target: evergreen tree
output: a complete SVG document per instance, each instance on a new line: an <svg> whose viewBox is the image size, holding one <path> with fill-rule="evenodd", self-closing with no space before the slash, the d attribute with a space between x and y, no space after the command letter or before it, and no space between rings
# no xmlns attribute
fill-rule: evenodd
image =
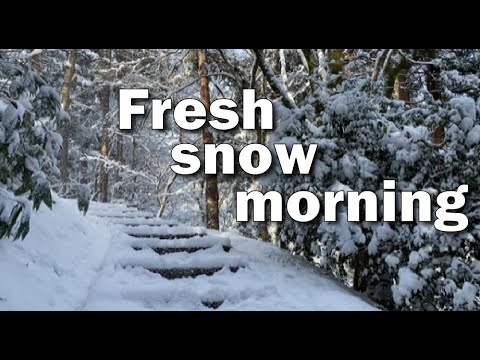
<svg viewBox="0 0 480 360"><path fill-rule="evenodd" d="M12 236L16 239L20 237L24 238L29 230L30 208L37 210L43 202L51 209L52 203L48 174L59 174L56 157L61 145L61 136L54 131L55 122L61 123L68 120L68 115L60 108L60 98L57 92L47 84L45 80L24 63L10 61L7 57L0 53L0 120L0 237Z"/></svg>

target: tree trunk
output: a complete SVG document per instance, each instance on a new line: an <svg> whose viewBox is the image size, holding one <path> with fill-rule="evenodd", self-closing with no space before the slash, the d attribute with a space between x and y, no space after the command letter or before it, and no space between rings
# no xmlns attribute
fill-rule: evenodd
<svg viewBox="0 0 480 360"><path fill-rule="evenodd" d="M258 236L264 241L270 241L270 235L268 231L268 227L267 222L258 222ZM256 113L256 128L257 144L264 145L265 141L264 137L264 133L261 128L260 123L260 118L258 113ZM255 179L256 185L256 190L262 192L264 187L259 183L258 179ZM256 152L254 160L255 161L254 166L257 167L260 160ZM251 216L253 217L253 213ZM252 209L253 211L253 206Z"/></svg>
<svg viewBox="0 0 480 360"><path fill-rule="evenodd" d="M408 71L407 69L401 69L399 73L397 75L395 80L394 85L393 97L396 99L402 100L409 104L410 101L410 96L408 91L406 88L407 75Z"/></svg>
<svg viewBox="0 0 480 360"><path fill-rule="evenodd" d="M131 166L133 170L136 170L137 154L136 155L137 143L137 138L135 134L133 134L132 137L132 162ZM137 188L136 187L137 177L138 176L134 175L133 180L133 188L131 196L131 199L132 203L135 203L136 197Z"/></svg>
<svg viewBox="0 0 480 360"><path fill-rule="evenodd" d="M315 53L312 49L301 49L307 61L308 68L307 68L309 75L312 75L319 64L318 59Z"/></svg>
<svg viewBox="0 0 480 360"><path fill-rule="evenodd" d="M380 74L388 53L391 50L387 49L383 49L377 54L377 58L374 69L373 68L372 81L375 83L377 81Z"/></svg>
<svg viewBox="0 0 480 360"><path fill-rule="evenodd" d="M157 218L161 218L163 215L165 210L168 203L168 199L169 195L168 194L170 190L174 183L177 176L177 172L171 175L172 176L168 179L167 183L164 188L163 193L164 194L159 194L157 197L160 205L159 209L157 213Z"/></svg>
<svg viewBox="0 0 480 360"><path fill-rule="evenodd" d="M71 104L70 94L71 92L72 82L75 72L75 68L77 57L77 50L72 50L69 55L68 62L64 72L64 80L61 92L61 106L64 111L68 111ZM61 193L65 194L67 190L67 185L69 182L69 166L68 162L69 150L69 130L67 124L63 124L59 130L63 138L60 161L60 166L61 180L63 184Z"/></svg>
<svg viewBox="0 0 480 360"><path fill-rule="evenodd" d="M432 96L435 101L442 100L442 86L440 78L440 69L433 65L428 65L426 69L426 83L427 89ZM436 144L442 144L445 138L445 129L443 126L439 126L434 128L431 136L432 138L432 142ZM426 49L426 54L427 60L435 60L437 53L436 49Z"/></svg>
<svg viewBox="0 0 480 360"><path fill-rule="evenodd" d="M407 60L402 58L398 64L386 64L384 76L385 76L385 95L390 98L400 99L405 101L409 101L409 95L405 90L404 85L406 78L405 76L411 67L411 64Z"/></svg>
<svg viewBox="0 0 480 360"><path fill-rule="evenodd" d="M326 53L328 63L327 64L328 69L330 77L328 80L328 87L332 89L342 84L344 79L344 74L343 74L345 62L344 55L344 49L329 49Z"/></svg>
<svg viewBox="0 0 480 360"><path fill-rule="evenodd" d="M217 174L205 175L205 191L206 207L205 211L206 215L206 224L208 229L219 229L219 204L218 183ZM199 49L198 54L198 68L200 80L199 79L200 93L200 99L206 109L209 109L210 105L209 83L206 65L206 57L207 53L206 49ZM208 129L207 124L203 128L203 144L213 144L214 142L213 134Z"/></svg>
<svg viewBox="0 0 480 360"><path fill-rule="evenodd" d="M120 164L124 164L124 131L117 128L116 130L115 143L115 147L116 151L115 156L115 160ZM128 57L128 50L124 49L115 49L115 58L118 64L127 61ZM117 183L121 182L120 174L120 170L116 168L115 175L115 180ZM123 186L118 190L117 197L122 198L124 195ZM118 89L117 91L116 96L118 100Z"/></svg>
<svg viewBox="0 0 480 360"><path fill-rule="evenodd" d="M363 273L368 263L368 253L365 245L359 245L358 251L355 255L354 260L354 268L353 287L355 290L363 292L367 290L367 284L364 277Z"/></svg>
<svg viewBox="0 0 480 360"><path fill-rule="evenodd" d="M108 157L109 151L109 122L108 115L110 108L110 84L108 79L104 79L104 83L100 92L100 98L102 118L103 122L100 149L100 154L104 157ZM100 202L108 202L108 172L104 163L102 163L100 169ZM110 66L112 49L103 49L102 54L102 60L105 64L101 67L107 70Z"/></svg>

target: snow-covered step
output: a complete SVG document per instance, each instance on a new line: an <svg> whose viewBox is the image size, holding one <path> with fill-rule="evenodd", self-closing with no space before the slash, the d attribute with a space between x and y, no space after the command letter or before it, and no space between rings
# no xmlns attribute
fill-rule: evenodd
<svg viewBox="0 0 480 360"><path fill-rule="evenodd" d="M184 226L180 225L175 227L165 226L167 225L157 226L140 225L135 227L127 226L120 226L120 229L132 237L141 238L175 239L191 238L197 236L203 237L207 234L205 227L198 227Z"/></svg>
<svg viewBox="0 0 480 360"><path fill-rule="evenodd" d="M203 268L198 267L194 268L172 268L168 269L162 268L148 268L146 269L161 276L166 279L171 280L186 278L195 278L201 275L211 276L217 272L221 271L225 267L217 267ZM229 270L234 273L238 271L239 267L237 266L228 266Z"/></svg>
<svg viewBox="0 0 480 360"><path fill-rule="evenodd" d="M112 218L109 222L116 224L128 226L140 226L138 225L153 226L165 225L168 226L178 226L178 223L174 221L170 220L165 220L157 218Z"/></svg>
<svg viewBox="0 0 480 360"><path fill-rule="evenodd" d="M96 209L127 209L125 208L136 209L133 207L131 207L125 204L105 203L94 202L90 202L89 207L89 208Z"/></svg>
<svg viewBox="0 0 480 360"><path fill-rule="evenodd" d="M219 281L213 279L220 274L217 273L209 277L201 279L195 278L185 278L179 279L174 282L168 281L162 282L162 286L157 286L161 281L156 281L147 285L143 284L138 287L133 286L128 288L119 287L118 289L125 297L131 301L139 301L149 305L153 310L155 307L154 303L163 307L168 304L173 304L178 302L189 303L190 307L198 310L217 309L221 307L226 300L230 301L241 296L245 297L248 292L248 288L241 287L241 291L242 295L234 294L232 298L229 292L218 286L206 285L202 286L198 283L203 283L211 281ZM222 271L220 277L232 276L229 270Z"/></svg>
<svg viewBox="0 0 480 360"><path fill-rule="evenodd" d="M164 239L146 238L133 238L129 243L130 246L146 248L151 247L174 248L176 247L181 248L197 246L200 246L208 248L217 245L228 246L232 245L229 237L213 235L208 233L204 236L199 236L197 235L190 238L179 239L171 240Z"/></svg>
<svg viewBox="0 0 480 360"><path fill-rule="evenodd" d="M231 243L229 238L212 236L214 235L211 235L203 237L197 236L187 239L170 240L150 239L140 239L140 241L131 242L132 249L139 251L146 248L150 248L159 255L163 255L178 252L184 252L191 253L216 247L219 249L221 248L224 252L229 252L231 248Z"/></svg>
<svg viewBox="0 0 480 360"><path fill-rule="evenodd" d="M90 203L89 207L89 211L104 211L102 212L109 211L124 211L122 212L131 211L138 211L138 209L134 207L127 206L127 205L107 204L98 204Z"/></svg>
<svg viewBox="0 0 480 360"><path fill-rule="evenodd" d="M143 211L120 211L116 210L112 211L102 211L98 210L100 211L90 211L89 210L88 215L105 218L153 218L154 216L155 215L151 212Z"/></svg>
<svg viewBox="0 0 480 360"><path fill-rule="evenodd" d="M148 269L197 268L222 268L226 266L237 267L244 267L247 263L247 259L241 254L232 249L229 253L225 253L222 248L220 246L207 249L197 253L192 253L180 252L168 254L160 256L148 247L137 251L132 248L128 248L118 253L116 263L123 267L134 266L140 266Z"/></svg>

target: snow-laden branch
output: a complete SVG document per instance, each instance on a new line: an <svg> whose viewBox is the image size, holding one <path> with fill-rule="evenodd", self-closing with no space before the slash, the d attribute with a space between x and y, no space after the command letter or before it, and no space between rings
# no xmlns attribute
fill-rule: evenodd
<svg viewBox="0 0 480 360"><path fill-rule="evenodd" d="M93 155L85 155L86 159L93 160L101 162L108 168L115 168L119 169L136 176L139 176L149 181L154 184L158 183L157 182L157 178L155 178L149 175L142 172L140 172L130 168L129 166L122 164L119 162L108 158L101 155L91 156Z"/></svg>
<svg viewBox="0 0 480 360"><path fill-rule="evenodd" d="M282 82L278 80L276 76L264 57L260 49L252 49L258 59L259 65L264 75L273 91L280 95L282 101L285 106L291 109L296 109L297 106L292 96L288 91Z"/></svg>
<svg viewBox="0 0 480 360"><path fill-rule="evenodd" d="M391 57L393 53L393 49L389 49L388 53L387 54L382 68L380 73L380 77L384 77L383 76L386 70Z"/></svg>
<svg viewBox="0 0 480 360"><path fill-rule="evenodd" d="M306 71L309 72L309 67L308 62L302 49L296 49L297 53L299 56L303 65L304 65Z"/></svg>
<svg viewBox="0 0 480 360"><path fill-rule="evenodd" d="M170 92L167 96L167 98L169 98L175 94L180 92L192 85L198 83L200 79L200 77L198 77L191 81ZM224 72L214 72L216 73L211 73L206 76L210 77L217 76L222 76L230 78L236 82L237 80L234 75Z"/></svg>
<svg viewBox="0 0 480 360"><path fill-rule="evenodd" d="M406 60L412 64L417 65L438 65L434 62L429 62L417 61L413 59L402 51L401 49L397 49L397 50L401 56L405 58Z"/></svg>

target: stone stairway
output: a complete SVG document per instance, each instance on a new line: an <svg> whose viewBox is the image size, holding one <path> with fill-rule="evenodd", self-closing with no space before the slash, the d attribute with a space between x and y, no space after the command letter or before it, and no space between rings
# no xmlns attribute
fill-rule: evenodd
<svg viewBox="0 0 480 360"><path fill-rule="evenodd" d="M246 260L237 254L232 254L230 239L223 234L200 227L181 225L175 222L155 218L153 213L122 205L110 204L92 203L88 214L99 218L112 224L129 236L128 243L130 250L119 257L118 264L124 268L143 268L168 280L175 281L176 279L195 278L202 276L210 276L225 269L233 275L246 265ZM209 299L199 299L205 307L216 309L222 305L225 299Z"/></svg>

